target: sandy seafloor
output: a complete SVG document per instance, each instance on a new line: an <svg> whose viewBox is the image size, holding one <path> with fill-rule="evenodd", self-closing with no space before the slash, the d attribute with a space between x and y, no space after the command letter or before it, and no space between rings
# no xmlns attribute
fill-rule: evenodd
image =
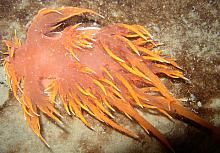
<svg viewBox="0 0 220 153"><path fill-rule="evenodd" d="M19 37L24 41L26 36L27 29L38 10L47 7L73 6L89 8L94 10L105 16L104 20L100 21L103 25L120 22L131 24L139 24L147 27L156 40L166 44L162 47L172 54L183 69L186 77L190 78L191 84L180 80L163 80L175 97L182 98L187 100L184 105L216 126L220 126L220 24L220 2L217 0L163 0L152 0L70 0L0 0L0 39L11 39L16 28ZM28 126L24 118L20 104L15 100L7 84L5 73L1 63L0 70L0 153L82 153L161 153L170 152L162 144L152 136L149 137L136 123L132 123L122 115L116 114L117 120L126 127L135 131L142 137L142 141L137 141L118 132L88 116L87 119L91 122L96 131L89 130L79 119L65 115L63 120L66 126L60 127L55 123L43 116L42 120L43 134L51 147L50 151L32 131ZM205 129L183 118L176 116L178 119L172 122L160 115L153 115L141 109L140 113L166 136L177 153L220 153L220 136L214 136ZM0 50L6 50L6 47L0 42Z"/></svg>

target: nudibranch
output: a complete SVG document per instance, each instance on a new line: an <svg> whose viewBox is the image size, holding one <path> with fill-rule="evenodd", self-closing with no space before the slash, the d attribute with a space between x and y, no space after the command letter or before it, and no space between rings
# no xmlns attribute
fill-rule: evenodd
<svg viewBox="0 0 220 153"><path fill-rule="evenodd" d="M65 26L67 21L72 18L87 15L103 17L92 10L74 7L63 7L55 9L44 9L40 10L34 19L28 30L26 42L22 43L15 34L14 41L4 41L8 49L8 55L4 61L4 68L7 74L11 88L15 97L21 104L26 120L30 127L34 132L44 143L48 145L41 134L40 127L40 112L42 112L57 122L62 124L60 111L57 107L57 101L60 100L64 108L69 115L74 115L80 119L87 127L92 128L83 114L87 113L98 120L127 135L134 138L138 138L138 135L118 124L114 119L114 111L120 112L129 118L134 120L148 133L152 134L169 148L172 149L166 138L151 124L138 113L136 109L148 109L158 111L169 118L174 114L177 114L187 118L213 131L218 131L219 129L182 106L180 101L173 97L160 79L161 74L171 78L179 78L186 79L181 69L173 59L164 54L162 50L157 49L160 44L154 40L148 31L143 26L137 25L131 25L119 23L103 27L97 26L85 26L81 23L72 24Z"/></svg>

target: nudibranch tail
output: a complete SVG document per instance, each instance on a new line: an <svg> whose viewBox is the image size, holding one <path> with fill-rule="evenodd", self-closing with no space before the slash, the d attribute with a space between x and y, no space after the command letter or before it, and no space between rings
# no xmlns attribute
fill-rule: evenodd
<svg viewBox="0 0 220 153"><path fill-rule="evenodd" d="M130 119L136 121L147 133L151 133L172 150L171 146L165 137L150 123L140 115L136 109L145 109L156 110L165 116L171 119L174 113L183 116L196 122L216 132L220 130L195 114L184 108L180 101L174 98L159 78L159 74L163 74L171 78L180 78L186 80L180 67L173 58L168 57L162 50L156 50L160 44L154 40L148 30L139 25L115 24L101 28L93 27L83 27L80 23L64 28L60 33L61 35L46 36L45 31L50 32L58 27L71 17L85 13L99 14L87 9L68 7L69 8L47 9L41 10L33 22L29 29L27 41L22 45L16 36L15 43L8 41L4 41L8 47L9 57L4 63L5 70L8 76L14 94L17 100L21 103L24 114L31 129L40 137L43 142L49 146L41 135L39 114L42 112L58 123L62 124L62 116L56 107L58 98L61 100L64 108L69 115L74 115L80 119L88 128L94 129L84 116L85 112L102 122L127 135L134 138L138 138L137 134L125 128L117 123L114 118L114 112L118 110ZM38 32L34 35L31 35L32 32ZM46 28L42 27L47 23ZM42 28L39 33L38 29Z"/></svg>

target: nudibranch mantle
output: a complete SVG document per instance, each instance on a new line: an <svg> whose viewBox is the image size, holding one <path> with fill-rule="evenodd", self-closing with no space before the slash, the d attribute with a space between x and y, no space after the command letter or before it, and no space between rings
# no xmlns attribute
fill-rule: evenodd
<svg viewBox="0 0 220 153"><path fill-rule="evenodd" d="M15 97L21 103L24 114L27 121L32 130L48 145L42 136L40 130L39 112L43 112L57 122L62 124L60 111L55 107L58 96L68 114L73 114L83 121L83 123L90 128L93 128L84 117L83 112L86 112L100 121L105 123L117 130L131 137L138 138L137 134L121 126L114 121L114 111L116 110L124 114L129 118L134 120L148 133L150 132L168 147L172 149L165 137L136 111L137 108L151 109L157 110L169 118L175 113L190 119L216 132L217 128L182 106L181 102L174 98L160 80L158 74L164 74L172 78L181 78L186 80L180 68L173 59L164 55L162 50L155 50L159 45L145 28L139 25L115 24L103 27L85 27L81 24L70 25L62 29L63 24L69 19L75 16L80 16L87 14L102 16L91 10L82 8L70 7L65 7L54 9L43 9L39 11L28 30L26 42L22 44L15 34L14 42L6 41L9 56L5 58L4 67L10 81L10 84Z"/></svg>

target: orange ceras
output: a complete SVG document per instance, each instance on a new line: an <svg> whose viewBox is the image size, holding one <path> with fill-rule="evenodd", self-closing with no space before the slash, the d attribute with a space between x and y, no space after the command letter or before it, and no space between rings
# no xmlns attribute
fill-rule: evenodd
<svg viewBox="0 0 220 153"><path fill-rule="evenodd" d="M172 78L179 78L186 79L183 74L180 68L173 59L164 55L162 50L156 50L158 43L154 41L149 33L144 27L139 25L115 24L103 27L86 27L81 24L69 25L64 28L65 23L68 19L86 14L90 14L102 16L88 9L72 7L64 7L55 9L43 9L39 11L28 30L26 43L22 44L15 33L14 42L6 41L9 56L5 58L4 67L10 81L10 84L15 97L21 103L26 120L33 131L40 137L43 142L49 146L41 135L39 119L40 111L47 115L54 120L62 124L60 118L62 117L56 107L56 100L58 96L68 114L73 114L82 120L83 123L91 129L91 126L84 117L83 111L121 132L134 138L138 138L138 135L127 129L121 126L115 122L113 112L116 110L124 114L129 118L135 120L147 133L151 133L169 148L172 150L172 148L164 136L137 112L135 108L140 108L157 110L167 117L172 118L171 115L175 113L190 119L215 132L220 130L182 106L178 100L174 98L160 80L158 74L162 73Z"/></svg>

